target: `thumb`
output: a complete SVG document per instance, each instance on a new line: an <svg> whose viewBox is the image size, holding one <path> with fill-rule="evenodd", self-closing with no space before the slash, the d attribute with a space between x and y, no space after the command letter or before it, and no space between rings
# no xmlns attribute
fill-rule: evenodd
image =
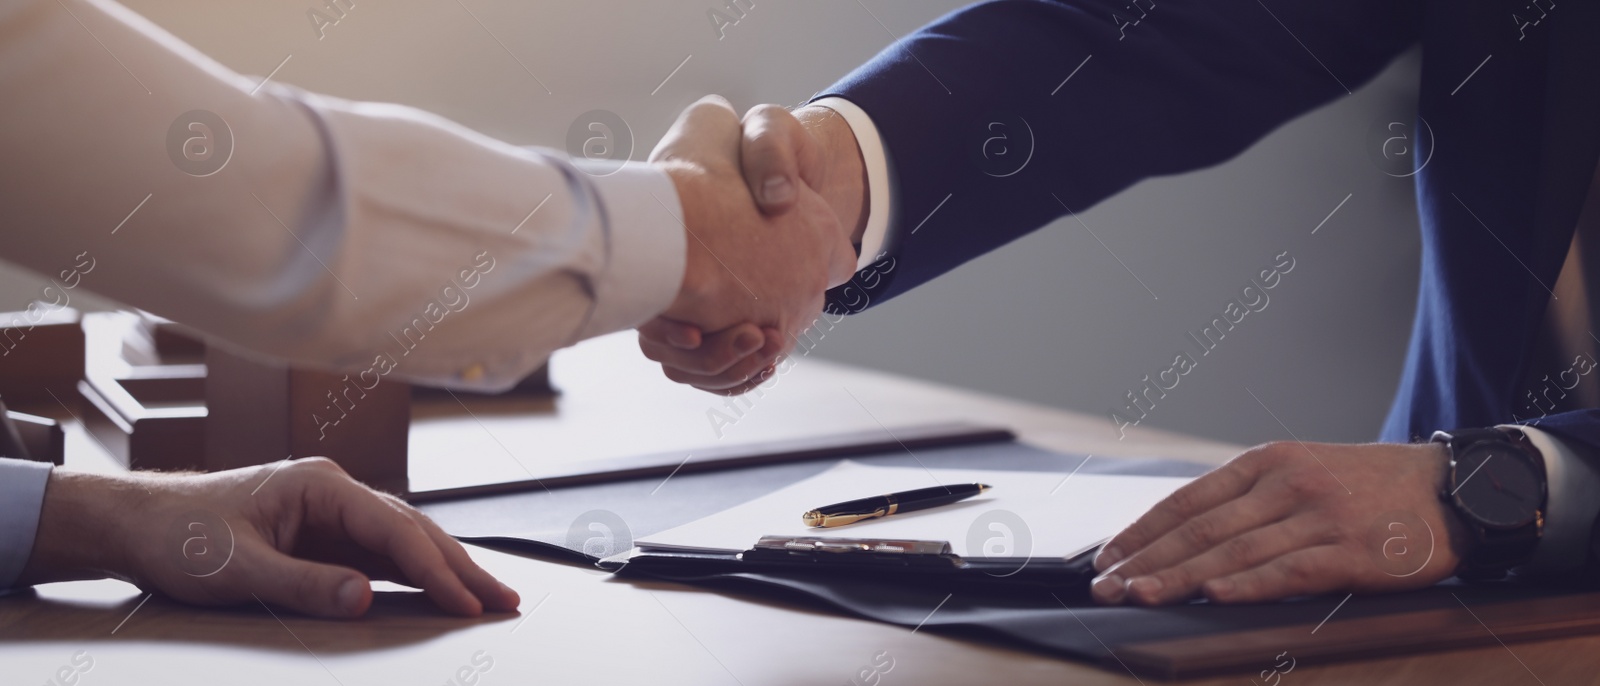
<svg viewBox="0 0 1600 686"><path fill-rule="evenodd" d="M741 164L746 183L758 205L766 214L780 214L794 207L799 195L799 184L803 182L815 189L821 188L825 170L823 151L820 144L789 111L780 106L768 104L752 108L744 118L741 145Z"/></svg>
<svg viewBox="0 0 1600 686"><path fill-rule="evenodd" d="M657 317L636 328L643 339L659 344L665 344L677 349L688 350L698 349L703 341L703 333L701 329L691 324L681 322L665 317Z"/></svg>
<svg viewBox="0 0 1600 686"><path fill-rule="evenodd" d="M268 547L253 558L244 568L250 569L249 587L260 600L308 615L327 618L353 618L363 616L372 602L370 579L354 569L295 558Z"/></svg>

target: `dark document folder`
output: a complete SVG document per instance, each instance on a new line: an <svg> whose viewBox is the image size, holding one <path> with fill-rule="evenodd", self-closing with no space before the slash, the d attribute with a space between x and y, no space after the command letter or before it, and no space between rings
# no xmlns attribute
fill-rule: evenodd
<svg viewBox="0 0 1600 686"><path fill-rule="evenodd" d="M784 600L810 608L1097 663L1112 670L1169 678L1229 672L1254 674L1275 669L1285 651L1298 665L1600 632L1600 595L1591 587L1513 581L1471 585L1453 581L1415 592L1372 596L1319 596L1266 604L1221 606L1200 601L1171 607L1098 607L1090 602L1079 579L1087 579L1087 557L1065 561L1062 576L1035 587L1027 583L970 583L963 573L921 573L891 566L881 573L819 560L810 568L746 563L727 553L707 555L691 558L656 555L619 573L619 578L664 579L734 594ZM538 556L589 564L632 547L631 541L705 517L826 470L832 463L802 462L707 473L680 474L664 485L659 478L520 493L423 506L447 531L473 541ZM901 449L853 459L871 465L998 469L1193 477L1205 468L1174 461L1093 459L1054 454L1016 443L919 450L914 458ZM600 512L613 527L628 526L601 556L584 549Z"/></svg>

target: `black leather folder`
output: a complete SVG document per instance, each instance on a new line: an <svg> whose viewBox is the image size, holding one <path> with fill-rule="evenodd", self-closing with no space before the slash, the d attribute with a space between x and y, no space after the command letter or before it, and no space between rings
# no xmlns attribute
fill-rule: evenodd
<svg viewBox="0 0 1600 686"><path fill-rule="evenodd" d="M1250 605L1219 606L1200 601L1160 608L1095 606L1088 598L1089 558L1028 563L1010 582L994 578L1014 561L999 562L1005 568L966 568L924 559L826 558L821 551L711 555L654 551L623 566L609 563L619 580L673 581L733 595L754 596L891 624L1086 661L1147 677L1172 678L1273 669L1275 657L1286 651L1304 664L1600 632L1600 591L1582 584L1516 581L1472 585L1454 580L1415 592L1373 596L1329 595ZM672 476L667 483L657 477L425 504L422 509L463 540L537 557L590 565L633 547L631 541L707 516L829 469L837 458ZM1118 460L1054 454L1010 441L906 451L897 447L882 454L851 457L865 464L1192 477L1206 471L1204 466L1165 460ZM580 536L599 514L625 531L607 555L587 554Z"/></svg>

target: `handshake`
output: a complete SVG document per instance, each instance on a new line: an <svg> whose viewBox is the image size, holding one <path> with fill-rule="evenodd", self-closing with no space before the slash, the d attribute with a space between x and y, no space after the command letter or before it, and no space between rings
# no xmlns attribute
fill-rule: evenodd
<svg viewBox="0 0 1600 686"><path fill-rule="evenodd" d="M839 115L823 107L807 107L793 113L774 104L751 108L742 121L725 99L710 95L687 108L650 156L673 180L682 206L687 248L685 275L677 298L665 312L639 328L641 349L674 381L719 394L738 395L762 383L821 313L826 289L848 282L856 270L856 251L866 220L866 183L863 161L852 131Z"/></svg>

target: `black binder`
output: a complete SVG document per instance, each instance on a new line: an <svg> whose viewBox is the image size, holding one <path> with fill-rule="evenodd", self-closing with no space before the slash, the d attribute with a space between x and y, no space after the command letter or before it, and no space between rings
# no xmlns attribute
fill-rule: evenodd
<svg viewBox="0 0 1600 686"><path fill-rule="evenodd" d="M1051 561L1033 558L1013 576L992 580L985 571L1004 574L1013 562L997 559L932 562L944 549L912 551L920 557L874 553L793 549L713 554L649 550L634 556L626 567L613 557L604 562L621 579L674 581L741 596L783 600L804 607L1102 664L1111 671L1170 677L1260 671L1278 653L1289 650L1302 664L1586 633L1600 633L1600 593L1588 584L1532 584L1510 581L1471 585L1449 582L1418 591L1373 597L1336 594L1261 604L1211 605L1203 601L1166 607L1096 606L1087 596L1092 554ZM546 559L592 566L597 559L570 545L569 525L597 507L619 514L641 537L698 519L825 470L829 463L795 462L672 477L675 497L649 497L662 483L657 479L558 488L423 505L450 532L467 540ZM1159 460L1094 460L1056 455L1016 443L920 450L914 456L901 449L857 460L870 464L912 467L984 467L1033 471L1194 476L1204 467Z"/></svg>

